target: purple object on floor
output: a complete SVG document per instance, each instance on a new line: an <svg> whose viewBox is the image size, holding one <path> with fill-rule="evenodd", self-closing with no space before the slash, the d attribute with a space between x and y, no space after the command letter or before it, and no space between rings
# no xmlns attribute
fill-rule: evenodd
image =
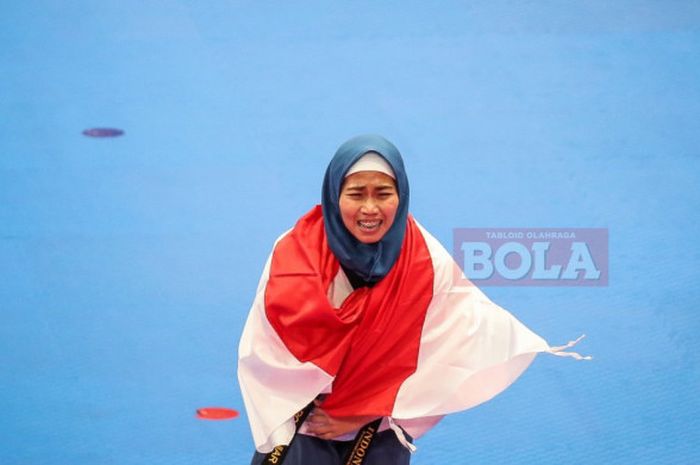
<svg viewBox="0 0 700 465"><path fill-rule="evenodd" d="M110 137L117 137L123 135L124 131L120 129L112 128L92 128L82 131L83 135L91 137L103 138Z"/></svg>

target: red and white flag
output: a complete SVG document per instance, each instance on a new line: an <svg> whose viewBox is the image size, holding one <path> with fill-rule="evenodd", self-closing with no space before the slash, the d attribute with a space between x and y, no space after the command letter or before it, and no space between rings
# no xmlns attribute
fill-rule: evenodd
<svg viewBox="0 0 700 465"><path fill-rule="evenodd" d="M444 415L473 407L492 398L510 385L528 366L539 351L581 357L562 350L571 346L551 347L508 312L492 302L474 285L455 287L455 262L441 244L409 216L401 254L389 273L372 287L354 290L326 241L321 210L320 205L301 218L294 228L278 239L263 272L240 342L238 376L256 448L261 452L270 452L275 446L289 444L295 432L293 416L321 393L329 393L321 406L331 416L376 415L401 435L399 425L416 439L438 422Z"/></svg>

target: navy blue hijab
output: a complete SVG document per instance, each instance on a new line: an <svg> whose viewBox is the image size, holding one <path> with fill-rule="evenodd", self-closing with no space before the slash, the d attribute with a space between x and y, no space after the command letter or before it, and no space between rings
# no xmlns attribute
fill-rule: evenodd
<svg viewBox="0 0 700 465"><path fill-rule="evenodd" d="M380 135L360 135L345 142L337 150L326 171L322 188L322 208L326 233L329 247L344 268L354 273L368 283L374 283L380 280L389 272L399 255L405 234L409 203L409 186L401 154L393 144ZM378 153L388 162L394 171L399 198L399 203L394 222L388 231L379 242L370 244L362 243L351 234L343 223L339 207L340 192L346 174L351 166L369 151Z"/></svg>

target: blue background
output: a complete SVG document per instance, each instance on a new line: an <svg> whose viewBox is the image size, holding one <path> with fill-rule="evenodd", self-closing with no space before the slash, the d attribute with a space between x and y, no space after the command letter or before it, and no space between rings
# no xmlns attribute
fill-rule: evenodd
<svg viewBox="0 0 700 465"><path fill-rule="evenodd" d="M275 238L318 200L324 165L341 142L358 133L377 132L394 141L404 155L412 187L412 213L450 249L454 227L609 227L610 285L603 288L486 288L486 293L554 345L587 332L579 351L596 356L591 363L542 356L506 393L475 409L450 416L420 441L412 463L547 464L611 463L700 464L700 369L697 346L700 179L700 3L689 1L414 1L202 2L109 0L4 2L0 23L0 464L245 464L253 449L246 418L212 423L195 418L196 408L219 404L244 411L235 375L237 342L265 259ZM81 130L102 125L127 131L120 139L91 139Z"/></svg>

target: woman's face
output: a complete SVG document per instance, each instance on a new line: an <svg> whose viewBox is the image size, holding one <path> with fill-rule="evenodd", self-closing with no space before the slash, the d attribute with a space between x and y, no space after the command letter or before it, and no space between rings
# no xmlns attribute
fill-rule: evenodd
<svg viewBox="0 0 700 465"><path fill-rule="evenodd" d="M345 226L356 239L363 243L374 243L379 241L387 232L393 224L399 203L399 197L394 179L383 173L376 171L360 171L345 178L340 194L339 206L342 219Z"/></svg>

